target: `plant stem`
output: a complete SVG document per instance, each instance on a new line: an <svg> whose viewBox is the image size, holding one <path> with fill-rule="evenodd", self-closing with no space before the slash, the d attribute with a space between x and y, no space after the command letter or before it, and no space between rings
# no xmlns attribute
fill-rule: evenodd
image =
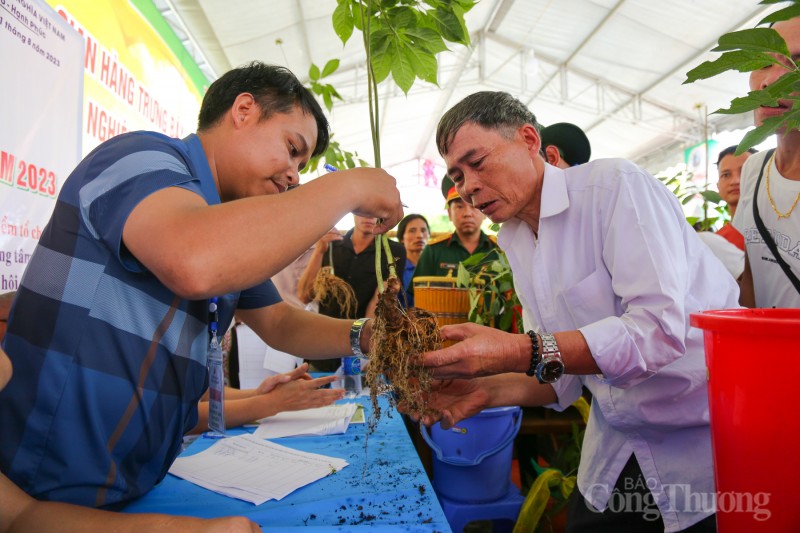
<svg viewBox="0 0 800 533"><path fill-rule="evenodd" d="M377 235L375 238L375 270L377 278L377 285L379 293L381 293L384 291L382 274L381 255L381 241L383 241L384 235Z"/></svg>
<svg viewBox="0 0 800 533"><path fill-rule="evenodd" d="M395 259L391 251L389 240L387 236L383 234L382 239L389 269L389 277L398 277L396 270Z"/></svg>
<svg viewBox="0 0 800 533"><path fill-rule="evenodd" d="M374 164L377 169L381 167L380 141L379 124L378 89L371 60L370 27L372 15L368 12L365 13L365 5L363 0L359 4L363 30L362 35L366 54L368 81L368 104L374 156ZM390 276L396 276L395 261L389 246L388 239L385 235L378 235L375 240L376 252L376 273L379 292L383 292L383 280L381 262L381 248L382 242L387 255ZM371 0L366 0L368 4Z"/></svg>
<svg viewBox="0 0 800 533"><path fill-rule="evenodd" d="M378 111L378 101L377 84L374 78L374 72L371 60L370 32L371 14L365 11L364 1L359 2L363 30L362 34L366 54L368 81L368 104L374 156L374 164L377 169L381 167Z"/></svg>

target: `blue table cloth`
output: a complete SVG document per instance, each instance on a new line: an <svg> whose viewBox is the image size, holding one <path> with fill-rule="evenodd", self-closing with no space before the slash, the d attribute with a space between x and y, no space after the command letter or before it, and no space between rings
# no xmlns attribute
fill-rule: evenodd
<svg viewBox="0 0 800 533"><path fill-rule="evenodd" d="M280 501L271 500L259 506L218 494L171 475L167 477L149 493L125 507L124 512L138 513L151 512L210 518L237 515L247 516L268 532L294 532L300 528L313 528L317 531L446 532L451 531L432 487L426 475L400 415L390 407L386 399L381 397L382 418L374 433L367 436L367 424L351 424L345 434L316 437L298 437L274 439L275 443L298 450L343 458L351 464L342 470L297 490ZM217 440L199 437L182 455L192 455L210 447ZM367 415L372 411L368 398L359 398ZM230 435L241 434L246 429L233 429Z"/></svg>

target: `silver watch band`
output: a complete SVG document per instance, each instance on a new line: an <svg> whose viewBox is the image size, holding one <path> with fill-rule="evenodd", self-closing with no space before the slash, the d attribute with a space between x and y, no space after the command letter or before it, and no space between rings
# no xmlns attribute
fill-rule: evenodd
<svg viewBox="0 0 800 533"><path fill-rule="evenodd" d="M540 350L542 359L548 356L560 358L561 354L556 341L554 335L544 333L540 334L541 342L542 340Z"/></svg>
<svg viewBox="0 0 800 533"><path fill-rule="evenodd" d="M360 357L364 357L364 354L361 349L361 336L363 328L367 321L372 320L369 318L362 318L355 320L351 326L349 335L351 351L352 351L353 355Z"/></svg>

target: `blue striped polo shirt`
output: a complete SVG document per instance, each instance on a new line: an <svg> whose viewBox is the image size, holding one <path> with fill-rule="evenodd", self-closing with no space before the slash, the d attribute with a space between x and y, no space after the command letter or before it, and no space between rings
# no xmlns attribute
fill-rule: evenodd
<svg viewBox="0 0 800 533"><path fill-rule="evenodd" d="M152 132L133 132L117 136L99 146L82 161L64 183L51 218L31 258L14 301L3 346L14 366L13 378L0 396L0 468L25 491L37 498L97 506L113 506L147 492L163 478L180 449L182 435L197 424L197 402L207 388L208 300L192 301L177 297L128 252L122 241L122 230L129 214L148 195L168 187L181 187L200 194L210 206L221 201L198 136L192 135L180 141ZM236 308L261 308L281 300L274 286L268 281L252 289L220 297L220 327L224 332Z"/></svg>

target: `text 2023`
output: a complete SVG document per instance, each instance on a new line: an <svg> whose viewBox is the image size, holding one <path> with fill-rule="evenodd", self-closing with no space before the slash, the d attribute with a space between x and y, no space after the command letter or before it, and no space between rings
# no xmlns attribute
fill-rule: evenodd
<svg viewBox="0 0 800 533"><path fill-rule="evenodd" d="M38 167L33 164L28 164L20 160L18 166L18 172L16 180L16 187L23 190L28 190L50 197L56 197L57 181L55 173L43 167Z"/></svg>

